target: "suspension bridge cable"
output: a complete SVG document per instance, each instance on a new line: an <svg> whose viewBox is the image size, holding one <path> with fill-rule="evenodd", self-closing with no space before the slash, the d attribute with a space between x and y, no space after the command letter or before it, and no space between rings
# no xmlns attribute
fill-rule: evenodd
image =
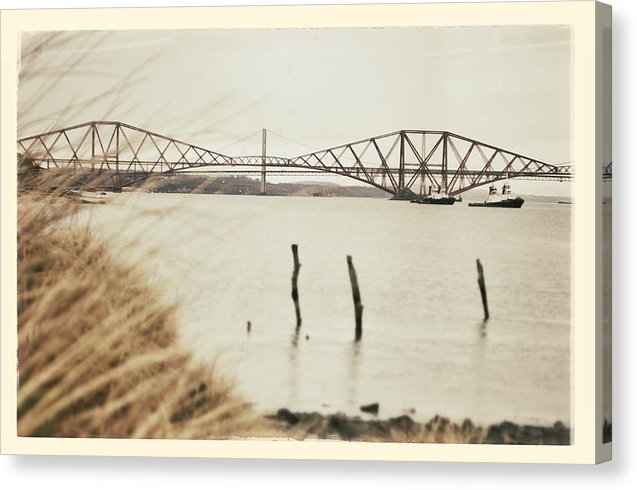
<svg viewBox="0 0 637 490"><path fill-rule="evenodd" d="M237 140L225 146L224 146L218 150L220 152L224 150L242 142L260 133L261 131L259 130L257 131Z"/></svg>
<svg viewBox="0 0 637 490"><path fill-rule="evenodd" d="M311 150L316 153L326 150L324 149L318 149L301 142L285 136L271 130L267 130L268 132L280 137L291 142L305 147ZM339 157L349 161L356 162L356 159L354 157L344 154ZM362 164L375 165L377 162L371 162L363 160L360 160Z"/></svg>
<svg viewBox="0 0 637 490"><path fill-rule="evenodd" d="M313 151L321 151L318 149L310 146L306 144L288 137L287 137L276 132L268 129L267 132L275 135L281 138L296 144L300 145Z"/></svg>

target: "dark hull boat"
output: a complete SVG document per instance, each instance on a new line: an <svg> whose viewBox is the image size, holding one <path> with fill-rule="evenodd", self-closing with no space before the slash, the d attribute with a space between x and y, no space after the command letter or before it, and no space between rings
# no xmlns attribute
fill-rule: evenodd
<svg viewBox="0 0 637 490"><path fill-rule="evenodd" d="M437 191L432 192L432 186L429 186L429 190L428 194L424 195L424 193L420 195L411 201L412 203L423 204L446 205L452 205L456 202L456 198L450 196L442 191L440 186Z"/></svg>
<svg viewBox="0 0 637 490"><path fill-rule="evenodd" d="M418 204L441 204L445 205L450 206L457 201L461 201L463 199L457 199L451 196L445 192L442 192L442 189L439 185L437 191L432 191L433 186L429 185L429 191L426 195L421 189L421 194L410 202Z"/></svg>
<svg viewBox="0 0 637 490"><path fill-rule="evenodd" d="M452 205L455 203L456 199L452 197L444 197L428 196L420 197L415 199L411 201L412 203L423 204L446 205Z"/></svg>
<svg viewBox="0 0 637 490"><path fill-rule="evenodd" d="M512 208L521 208L525 200L519 197L509 198L497 201L487 201L480 203L469 203L468 206L473 207L489 207Z"/></svg>
<svg viewBox="0 0 637 490"><path fill-rule="evenodd" d="M511 193L509 183L504 183L502 190L502 194L498 195L496 186L492 184L489 188L489 192L484 202L476 203L469 203L469 207L487 207L510 208L521 208L525 200L516 196L514 197Z"/></svg>

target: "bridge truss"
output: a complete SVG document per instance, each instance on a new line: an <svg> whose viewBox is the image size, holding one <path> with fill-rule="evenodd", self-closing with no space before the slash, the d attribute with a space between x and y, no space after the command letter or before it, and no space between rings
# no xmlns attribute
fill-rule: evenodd
<svg viewBox="0 0 637 490"><path fill-rule="evenodd" d="M264 155L230 156L117 121L95 121L20 139L17 147L22 159L28 159L41 168L66 170L86 184L98 177L101 186L120 188L156 175L205 170L222 173L247 173L258 169L264 176L266 169L277 173L320 172L344 176L369 184L393 194L418 187L421 195L438 190L453 196L482 185L508 178L568 180L573 177L573 166L551 164L447 131L401 130L294 157ZM606 169L609 175L613 172L610 164Z"/></svg>

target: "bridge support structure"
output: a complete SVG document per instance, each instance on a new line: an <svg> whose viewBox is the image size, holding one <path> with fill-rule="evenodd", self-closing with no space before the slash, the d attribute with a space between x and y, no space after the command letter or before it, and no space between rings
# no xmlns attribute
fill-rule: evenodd
<svg viewBox="0 0 637 490"><path fill-rule="evenodd" d="M262 156L261 170L261 174L260 191L261 195L266 195L266 180L267 158L267 148L266 144L267 140L267 131L264 127L262 130L262 151L261 158Z"/></svg>
<svg viewBox="0 0 637 490"><path fill-rule="evenodd" d="M555 165L446 131L404 129L292 157L273 156L267 154L267 129L262 129L262 146L260 154L233 157L117 121L94 121L19 139L18 144L19 158L29 160L42 169L52 169L63 175L70 175L74 186L93 188L128 186L153 176L163 176L185 171L206 171L229 174L250 172L260 176L260 194L267 194L267 171L289 171L293 173L302 170L338 175L371 185L392 194L419 187L421 195L430 189L454 196L476 187L505 179L520 178L558 180L570 180L574 174L572 165ZM612 164L603 169L605 178L612 177Z"/></svg>

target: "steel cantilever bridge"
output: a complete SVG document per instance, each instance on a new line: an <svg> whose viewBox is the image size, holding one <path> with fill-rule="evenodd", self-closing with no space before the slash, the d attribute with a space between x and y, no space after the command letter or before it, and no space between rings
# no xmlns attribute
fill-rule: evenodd
<svg viewBox="0 0 637 490"><path fill-rule="evenodd" d="M21 159L28 158L42 169L65 169L78 177L78 182L88 182L90 177L98 177L102 187L121 188L155 175L181 173L185 171L213 173L261 173L261 189L264 194L266 173L280 175L323 172L348 177L394 194L419 185L421 195L432 189L454 196L473 188L508 178L545 179L564 181L573 178L573 166L551 164L447 131L401 130L293 157L267 156L264 133L261 155L230 156L117 121L94 121L17 140ZM610 175L610 164L605 171Z"/></svg>

